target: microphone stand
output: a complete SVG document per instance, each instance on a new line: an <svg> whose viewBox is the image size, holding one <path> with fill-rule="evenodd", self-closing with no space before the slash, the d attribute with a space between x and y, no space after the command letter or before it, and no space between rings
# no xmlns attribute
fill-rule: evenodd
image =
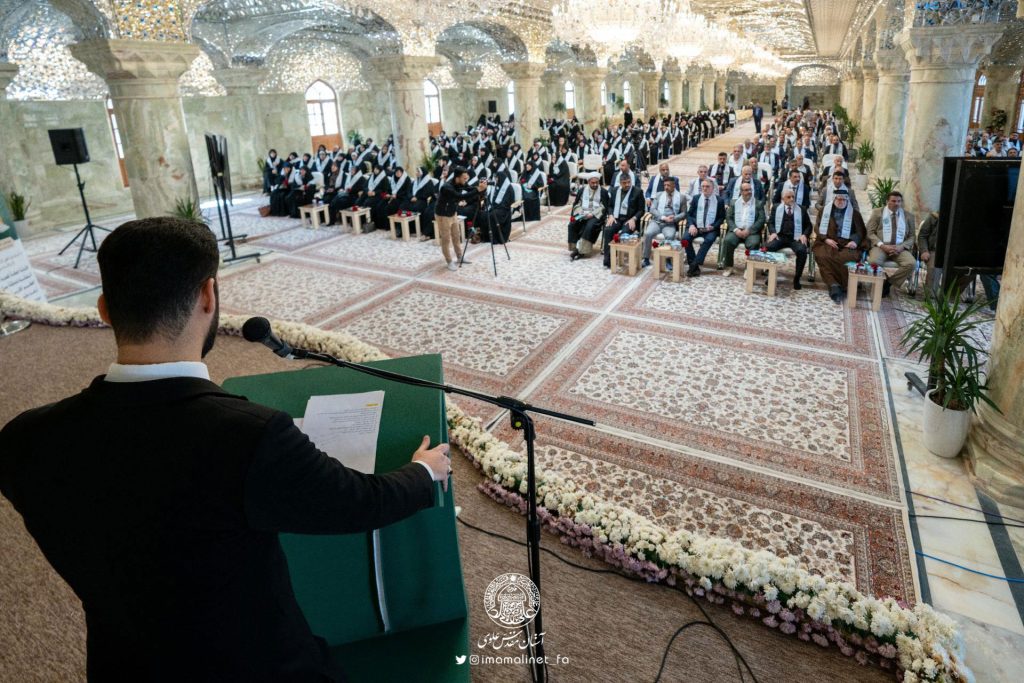
<svg viewBox="0 0 1024 683"><path fill-rule="evenodd" d="M528 503L526 524L529 574L538 591L541 592L540 562L540 523L537 506L535 455L535 427L530 412L588 426L596 426L593 420L541 408L508 396L492 396L451 385L426 380L342 360L330 355L299 348L291 348L291 358L315 360L399 383L437 390L449 394L464 396L494 405L509 411L512 429L523 432L527 448L527 497ZM531 675L536 683L545 683L547 676L543 643L542 609L539 602L533 622L533 630L539 637L530 637L529 624L524 624L530 656Z"/></svg>

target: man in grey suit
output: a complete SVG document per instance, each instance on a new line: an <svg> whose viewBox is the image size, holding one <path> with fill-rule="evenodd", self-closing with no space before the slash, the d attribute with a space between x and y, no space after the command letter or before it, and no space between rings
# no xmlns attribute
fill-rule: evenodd
<svg viewBox="0 0 1024 683"><path fill-rule="evenodd" d="M740 196L734 201L729 203L726 212L726 219L728 231L723 240L722 247L723 254L722 261L725 269L724 276L728 277L733 274L734 252L742 241L746 249L755 249L759 247L761 239L760 234L766 220L765 216L764 203L754 196L752 187L750 182L743 182L740 187Z"/></svg>

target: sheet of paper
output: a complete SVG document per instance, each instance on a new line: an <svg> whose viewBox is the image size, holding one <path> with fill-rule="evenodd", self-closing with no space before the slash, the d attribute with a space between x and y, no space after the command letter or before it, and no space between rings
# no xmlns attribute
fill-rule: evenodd
<svg viewBox="0 0 1024 683"><path fill-rule="evenodd" d="M336 459L347 467L369 474L374 472L376 449L384 397L383 390L364 393L312 396L308 401L301 427L315 445L331 457Z"/></svg>

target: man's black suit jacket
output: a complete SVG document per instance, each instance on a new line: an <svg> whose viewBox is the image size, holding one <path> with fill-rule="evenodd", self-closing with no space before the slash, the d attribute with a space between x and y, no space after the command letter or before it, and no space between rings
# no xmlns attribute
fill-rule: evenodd
<svg viewBox="0 0 1024 683"><path fill-rule="evenodd" d="M314 637L294 597L278 532L330 534L364 531L386 526L432 504L433 480L424 467L414 462L384 476L370 476L348 469L316 449L288 415L228 394L209 380L176 378L134 383L107 383L100 377L79 395L21 414L0 431L0 491L11 501L48 560L82 600L87 622L87 669L89 681L329 681L340 675L328 669L322 641Z"/></svg>
<svg viewBox="0 0 1024 683"><path fill-rule="evenodd" d="M620 220L623 223L635 218L635 229L639 228L640 221L646 211L646 207L642 189L631 184L629 197L622 200L626 205L625 216ZM614 211L616 195L622 192L621 186L609 191L609 216ZM614 215L615 220L619 220L620 216ZM620 204L620 214L622 210L622 206Z"/></svg>

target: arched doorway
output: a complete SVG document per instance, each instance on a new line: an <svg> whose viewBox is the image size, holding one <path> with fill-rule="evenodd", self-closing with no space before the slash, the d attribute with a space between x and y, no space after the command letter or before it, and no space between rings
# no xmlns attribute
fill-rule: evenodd
<svg viewBox="0 0 1024 683"><path fill-rule="evenodd" d="M515 115L515 89L514 82L510 80L508 84L506 89L507 97L508 111L510 116Z"/></svg>
<svg viewBox="0 0 1024 683"><path fill-rule="evenodd" d="M306 100L311 139L312 150L316 150L322 143L329 150L341 146L340 122L335 91L328 84L321 80L316 80L306 91Z"/></svg>
<svg viewBox="0 0 1024 683"><path fill-rule="evenodd" d="M429 79L424 79L425 112L429 136L435 136L439 135L442 129L441 116L441 106L440 93L436 84Z"/></svg>
<svg viewBox="0 0 1024 683"><path fill-rule="evenodd" d="M608 95L606 82L602 81L600 86L601 100L601 109L602 115L606 115L607 113Z"/></svg>
<svg viewBox="0 0 1024 683"><path fill-rule="evenodd" d="M975 86L973 90L969 126L972 130L980 128L984 106L987 77L979 71L976 76Z"/></svg>

